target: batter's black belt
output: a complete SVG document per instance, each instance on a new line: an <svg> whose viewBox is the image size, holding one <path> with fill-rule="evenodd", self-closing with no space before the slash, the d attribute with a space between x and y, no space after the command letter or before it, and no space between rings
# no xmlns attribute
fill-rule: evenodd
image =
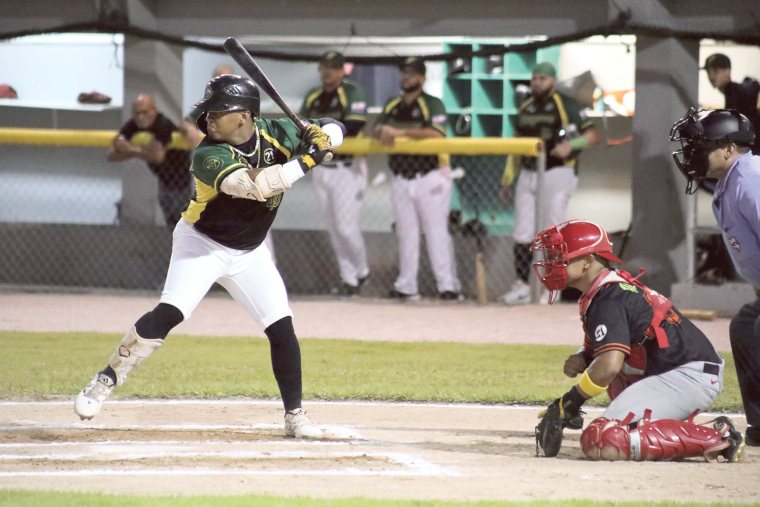
<svg viewBox="0 0 760 507"><path fill-rule="evenodd" d="M720 371L720 366L716 364L712 363L705 362L704 365L703 369L703 373L714 375L719 375Z"/></svg>
<svg viewBox="0 0 760 507"><path fill-rule="evenodd" d="M429 169L417 170L398 170L393 172L395 176L400 176L406 179L410 179L411 180L425 175L431 171L438 168L427 168Z"/></svg>

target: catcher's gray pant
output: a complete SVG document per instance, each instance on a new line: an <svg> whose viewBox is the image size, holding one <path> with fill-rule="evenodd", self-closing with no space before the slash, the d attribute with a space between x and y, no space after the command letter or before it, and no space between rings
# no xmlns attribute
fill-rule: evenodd
<svg viewBox="0 0 760 507"><path fill-rule="evenodd" d="M724 363L718 364L699 361L688 363L668 372L644 378L626 388L612 401L603 414L604 418L622 420L631 412L635 415L631 422L635 422L642 418L646 409L652 411L651 420L666 419L685 420L697 409L704 410L710 407L722 390Z"/></svg>
<svg viewBox="0 0 760 507"><path fill-rule="evenodd" d="M284 283L265 244L249 251L237 250L223 246L197 231L190 223L183 219L177 225L173 234L173 245L170 263L160 302L172 305L179 309L187 320L215 281L223 286L230 294L263 329L285 317L292 316Z"/></svg>
<svg viewBox="0 0 760 507"><path fill-rule="evenodd" d="M418 275L420 248L420 225L424 231L428 254L439 292L450 291L459 292L461 287L456 272L452 239L448 230L448 218L453 185L450 176L442 170L438 169L410 179L397 175L393 177L391 189L400 257L400 273L394 285L396 290L406 294L418 294Z"/></svg>
<svg viewBox="0 0 760 507"><path fill-rule="evenodd" d="M328 231L339 269L341 280L348 285L357 286L359 278L366 277L369 273L365 246L359 225L359 217L367 185L366 164L364 158L357 158L350 161L338 161L331 163L323 163L312 172L315 191L327 221Z"/></svg>
<svg viewBox="0 0 760 507"><path fill-rule="evenodd" d="M537 233L545 228L565 221L565 217L570 198L576 190L578 180L573 167L555 167L545 172L542 195L538 196L538 175L536 171L521 170L516 184L514 200L514 225L513 238L516 243L530 244ZM537 201L541 211L542 222L538 224L537 211Z"/></svg>

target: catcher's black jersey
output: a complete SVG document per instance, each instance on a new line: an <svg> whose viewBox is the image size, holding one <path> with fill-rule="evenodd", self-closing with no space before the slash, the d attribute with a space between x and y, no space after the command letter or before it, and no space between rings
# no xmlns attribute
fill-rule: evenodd
<svg viewBox="0 0 760 507"><path fill-rule="evenodd" d="M182 216L194 225L198 231L227 247L243 250L252 250L262 243L274 220L284 194L279 194L268 198L265 202L232 196L221 192L221 182L231 173L243 168L257 168L286 163L293 155L306 153L306 148L302 147L296 127L290 119L272 121L256 117L255 122L256 127L253 137L245 143L235 146L211 140L208 136L204 138L194 152L191 172L195 178L196 190L188 208Z"/></svg>
<svg viewBox="0 0 760 507"><path fill-rule="evenodd" d="M613 350L624 352L628 357L632 346L643 345L647 355L645 376L655 375L669 371L688 362L701 361L720 363L721 359L708 339L692 322L684 317L674 307L661 325L667 334L669 348L659 349L656 339L648 339L645 335L646 328L652 323L654 309L646 300L642 291L633 285L626 283L611 283L602 287L592 300L584 316L584 323L588 333L584 342L584 348L593 351L594 356Z"/></svg>

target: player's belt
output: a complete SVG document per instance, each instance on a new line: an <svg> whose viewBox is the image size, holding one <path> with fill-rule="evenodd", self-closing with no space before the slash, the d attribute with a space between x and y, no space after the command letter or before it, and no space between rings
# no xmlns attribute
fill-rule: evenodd
<svg viewBox="0 0 760 507"><path fill-rule="evenodd" d="M408 170L402 170L393 173L397 176L400 176L406 179L410 179L411 180L425 175L431 171L438 168L426 168L428 169L410 171Z"/></svg>
<svg viewBox="0 0 760 507"><path fill-rule="evenodd" d="M336 169L340 167L350 168L353 163L353 159L346 159L342 160L335 160L331 162L323 162L320 166L325 168L332 169Z"/></svg>
<svg viewBox="0 0 760 507"><path fill-rule="evenodd" d="M712 363L705 362L704 365L703 369L703 373L709 374L712 375L719 375L720 371L720 366L716 364Z"/></svg>

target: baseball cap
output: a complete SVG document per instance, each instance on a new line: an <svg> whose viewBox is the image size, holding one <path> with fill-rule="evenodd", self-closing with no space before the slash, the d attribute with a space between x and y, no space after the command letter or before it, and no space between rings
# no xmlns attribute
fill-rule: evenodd
<svg viewBox="0 0 760 507"><path fill-rule="evenodd" d="M716 53L709 56L705 61L704 65L702 69L714 68L717 69L731 69L731 64L730 59L724 54Z"/></svg>
<svg viewBox="0 0 760 507"><path fill-rule="evenodd" d="M326 66L336 68L343 68L345 61L345 57L342 53L335 51L328 51L322 55L319 63Z"/></svg>
<svg viewBox="0 0 760 507"><path fill-rule="evenodd" d="M542 62L535 65L532 69L532 74L540 74L545 75L551 77L556 77L556 71L554 65L548 62Z"/></svg>
<svg viewBox="0 0 760 507"><path fill-rule="evenodd" d="M418 57L411 56L406 58L400 66L400 68L402 71L407 68L410 68L419 74L425 76L426 72L426 66L424 60Z"/></svg>

